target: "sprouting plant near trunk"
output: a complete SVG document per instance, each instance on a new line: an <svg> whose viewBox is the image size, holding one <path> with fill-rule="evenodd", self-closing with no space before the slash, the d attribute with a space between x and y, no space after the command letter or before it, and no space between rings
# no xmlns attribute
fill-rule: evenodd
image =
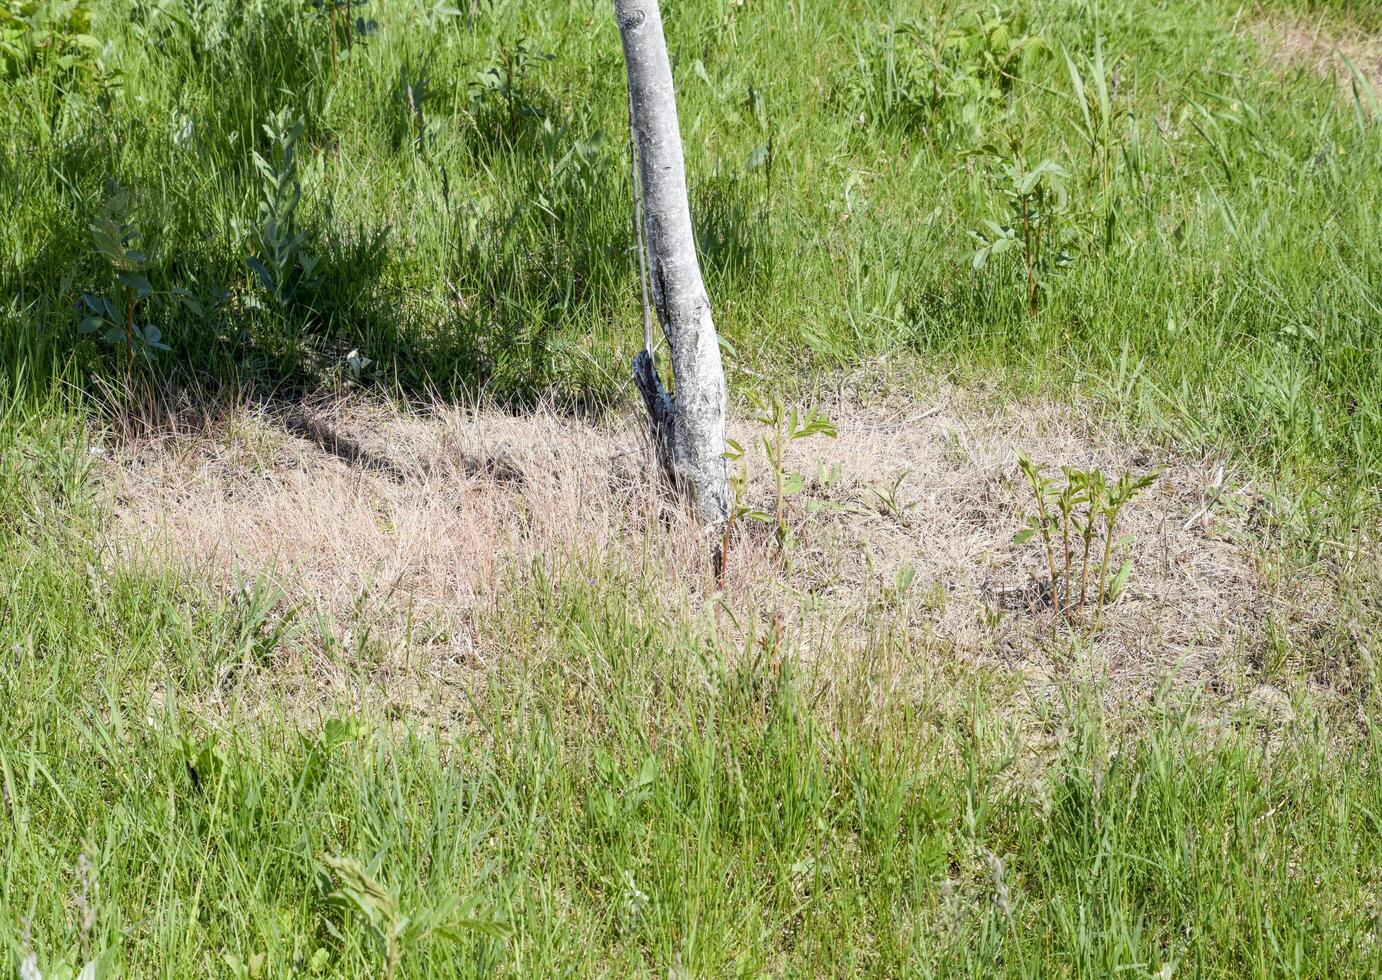
<svg viewBox="0 0 1382 980"><path fill-rule="evenodd" d="M748 455L743 446L733 439L728 440L726 458L740 464L731 482L734 493L734 505L724 534L728 543L730 526L740 517L772 525L779 551L786 551L794 544L795 538L788 524L788 499L807 489L806 475L786 469L786 450L791 443L816 436L837 437L836 427L826 415L813 407L800 412L794 407L787 407L779 395L758 402L755 421L765 428L758 440L773 483L773 502L771 511L749 505L746 500ZM822 482L831 482L838 477L838 467L822 474Z"/></svg>
<svg viewBox="0 0 1382 980"><path fill-rule="evenodd" d="M1065 619L1081 618L1091 603L1089 592L1091 573L1098 582L1093 600L1096 628L1101 619L1103 608L1121 595L1131 571L1131 560L1124 560L1110 581L1114 549L1127 543L1116 537L1119 518L1126 506L1158 478L1155 472L1139 476L1128 472L1111 482L1099 468L1085 470L1062 466L1063 485L1023 454L1019 454L1019 465L1031 488L1036 511L1028 517L1027 526L1012 539L1018 545L1039 538L1050 578L1051 606Z"/></svg>
<svg viewBox="0 0 1382 980"><path fill-rule="evenodd" d="M1002 162L1000 192L1007 202L1009 214L1006 221L984 220L984 229L972 233L979 245L971 259L976 273L986 268L991 260L1006 253L1013 253L1020 259L1029 313L1036 313L1041 288L1051 271L1068 265L1073 259L1069 248L1074 234L1069 225L1069 204L1066 183L1071 174L1049 158L1028 169L1020 155L1013 155Z"/></svg>

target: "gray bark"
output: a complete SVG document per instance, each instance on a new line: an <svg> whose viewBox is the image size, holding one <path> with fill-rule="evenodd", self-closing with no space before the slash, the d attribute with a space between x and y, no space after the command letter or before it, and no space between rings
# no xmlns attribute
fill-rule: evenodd
<svg viewBox="0 0 1382 980"><path fill-rule="evenodd" d="M670 395L660 382L652 358L646 349L633 361L634 378L644 398L659 459L675 486L690 496L703 526L718 527L727 520L729 505L725 443L726 389L718 340L695 249L671 69L657 0L614 0L626 63L633 129L636 137L638 185L642 198L648 273L654 307L670 351L675 393Z"/></svg>

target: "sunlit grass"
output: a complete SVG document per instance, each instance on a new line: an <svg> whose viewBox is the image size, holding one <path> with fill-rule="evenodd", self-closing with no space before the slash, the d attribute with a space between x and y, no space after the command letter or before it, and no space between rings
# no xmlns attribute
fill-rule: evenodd
<svg viewBox="0 0 1382 980"><path fill-rule="evenodd" d="M641 341L630 239L623 66L608 3L367 2L339 8L333 58L330 19L309 2L85 1L49 35L0 14L0 275L0 948L52 978L96 959L109 976L483 975L1377 975L1381 797L1373 672L1378 487L1382 485L1381 136L1370 93L1269 57L1250 9L1191 1L974 5L666 2L698 241L736 399L807 390L881 359L1094 404L1100 424L1150 432L1177 451L1231 459L1262 501L1248 523L1279 560L1316 560L1352 604L1332 631L1270 653L1271 711L1204 709L1183 689L1111 712L1095 687L1068 680L1033 697L1016 673L973 671L903 624L805 655L799 637L686 612L629 570L515 581L477 622L495 662L431 679L435 710L398 716L382 706L371 664L341 648L311 649L358 690L305 698L277 684L275 650L311 640L289 628L290 608L255 609L268 644L242 643L243 609L197 575L123 562L110 546L85 433L173 386L288 396L340 386L443 399L478 388L518 409L544 396L585 412L626 404L628 361ZM132 270L150 281L137 309L171 349L149 361L79 329L94 296L124 297ZM281 274L305 255L317 262L290 295L264 283L249 261L273 250L261 207L301 191ZM1061 175L1041 202L1042 232L974 261L1012 219L1019 178L1049 159ZM123 186L144 259L123 270L90 229ZM1295 4L1325 31L1379 23L1377 4ZM301 119L294 169L275 166L270 117Z"/></svg>

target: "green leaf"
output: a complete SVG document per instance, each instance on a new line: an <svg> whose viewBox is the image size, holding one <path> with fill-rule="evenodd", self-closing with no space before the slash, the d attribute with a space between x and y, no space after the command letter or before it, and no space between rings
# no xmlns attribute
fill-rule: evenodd
<svg viewBox="0 0 1382 980"><path fill-rule="evenodd" d="M147 278L141 274L133 272L122 272L117 274L116 279L122 285L134 291L137 298L142 300L153 292L153 287Z"/></svg>
<svg viewBox="0 0 1382 980"><path fill-rule="evenodd" d="M247 258L247 264L260 280L261 284L266 291L272 293L274 292L274 280L272 275L268 269L262 261L254 257Z"/></svg>
<svg viewBox="0 0 1382 980"><path fill-rule="evenodd" d="M175 287L170 292L184 307L199 317L205 317L205 312L204 308L191 291L183 287Z"/></svg>
<svg viewBox="0 0 1382 980"><path fill-rule="evenodd" d="M478 932L499 940L507 939L513 934L513 928L508 923L496 918L479 918L472 916L454 919L446 925L436 927L433 933L453 943L463 942L464 932Z"/></svg>
<svg viewBox="0 0 1382 980"><path fill-rule="evenodd" d="M1122 593L1130 575L1132 565L1131 560L1125 560L1109 584L1105 600L1110 603L1115 602Z"/></svg>
<svg viewBox="0 0 1382 980"><path fill-rule="evenodd" d="M650 755L645 757L638 774L630 789L640 789L650 786L655 782L658 772L658 762L656 756Z"/></svg>

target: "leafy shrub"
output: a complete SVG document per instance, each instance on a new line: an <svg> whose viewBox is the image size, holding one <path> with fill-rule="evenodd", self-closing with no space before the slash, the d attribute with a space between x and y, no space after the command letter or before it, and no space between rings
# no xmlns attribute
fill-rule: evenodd
<svg viewBox="0 0 1382 980"><path fill-rule="evenodd" d="M1050 50L1042 38L1024 33L1023 18L991 8L970 10L942 19L932 18L924 23L910 21L876 31L856 46L857 70L846 92L847 102L862 124L878 127L895 125L935 135L961 134L973 140L980 136L987 110L1004 99L1015 79L1021 76L1028 60Z"/></svg>

